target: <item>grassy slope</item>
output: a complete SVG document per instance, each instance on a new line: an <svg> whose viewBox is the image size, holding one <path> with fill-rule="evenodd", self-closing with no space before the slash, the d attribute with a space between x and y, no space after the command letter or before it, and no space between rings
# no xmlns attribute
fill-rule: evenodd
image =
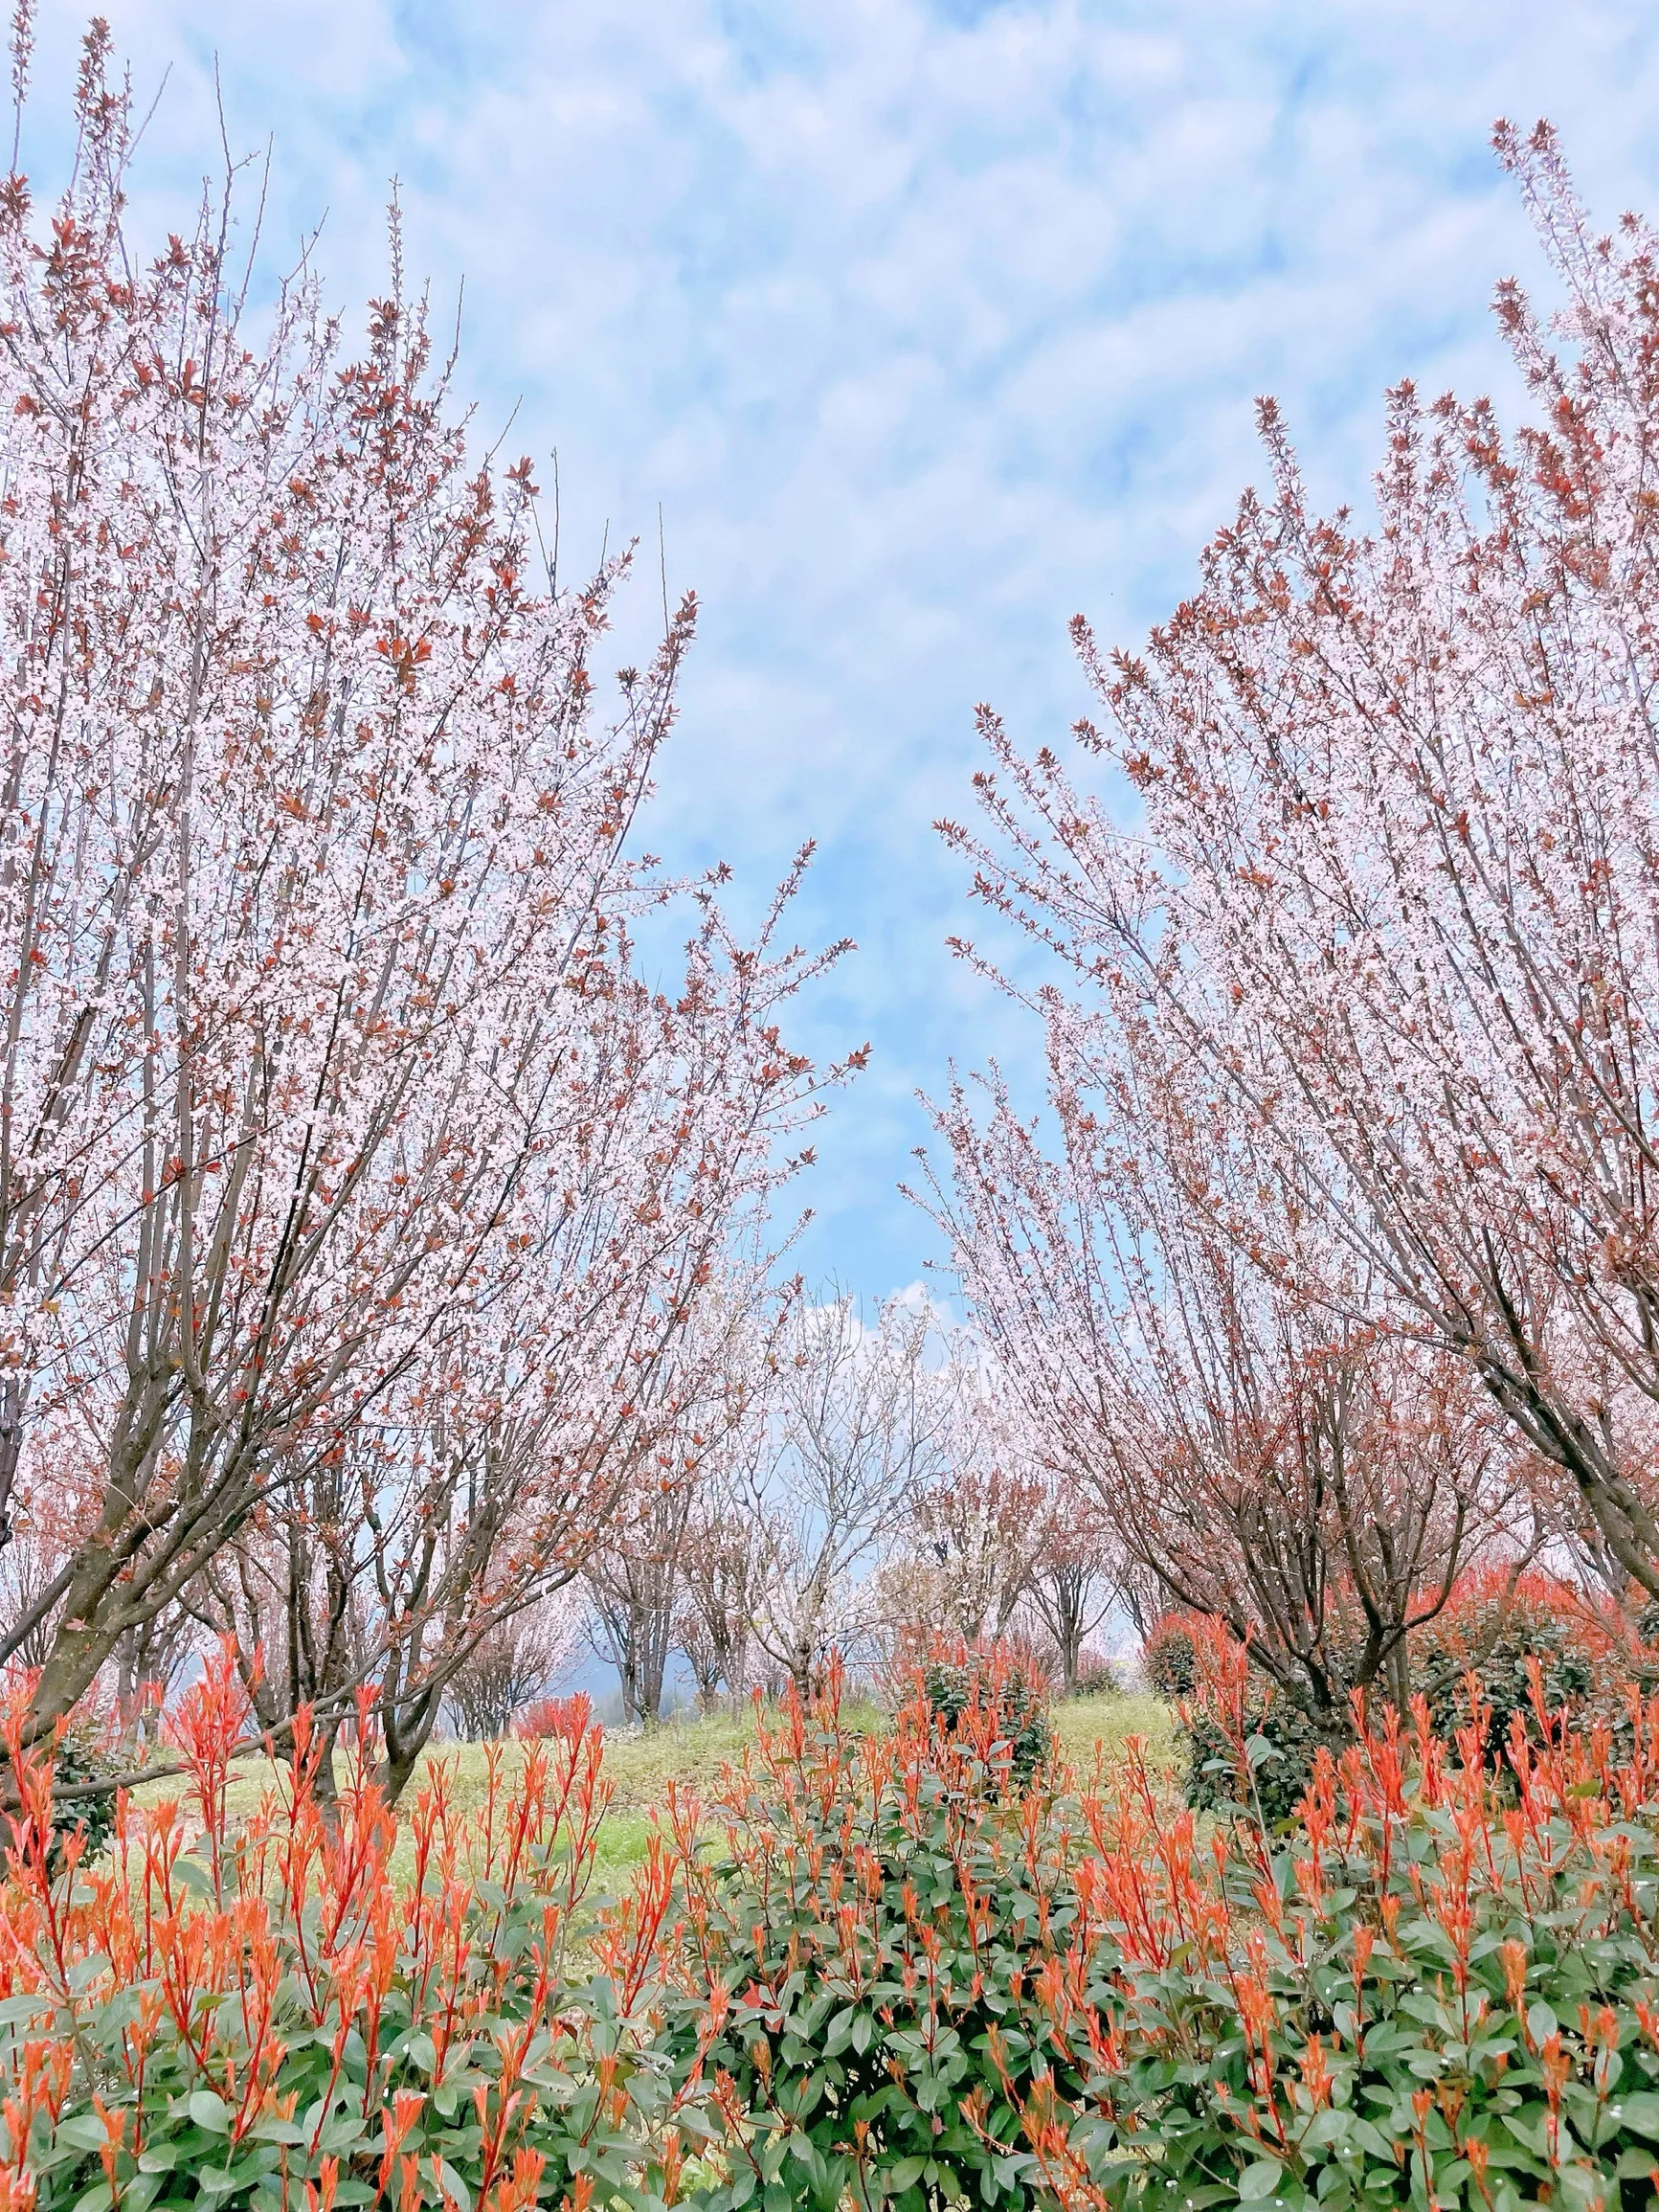
<svg viewBox="0 0 1659 2212"><path fill-rule="evenodd" d="M632 1863L643 1855L652 1808L663 1804L670 1778L695 1790L706 1801L718 1792L721 1766L738 1761L754 1737L751 1715L737 1720L723 1718L669 1723L655 1730L608 1742L605 1765L616 1790L601 1840L601 1862L612 1868ZM1167 1772L1175 1761L1174 1720L1168 1706L1147 1695L1077 1699L1055 1706L1053 1717L1062 1755L1086 1779L1099 1757L1109 1769L1123 1760L1131 1738L1143 1740L1150 1766ZM859 1708L848 1714L854 1725L879 1726L875 1708ZM479 1747L460 1747L464 1769L482 1757Z"/></svg>
<svg viewBox="0 0 1659 2212"><path fill-rule="evenodd" d="M738 1761L754 1737L751 1714L670 1723L651 1731L607 1739L604 1769L615 1793L601 1831L600 1864L608 1875L620 1874L643 1857L653 1811L664 1805L670 1779L693 1791L706 1801L717 1794L722 1767ZM1062 1755L1085 1780L1099 1760L1109 1769L1122 1760L1132 1737L1144 1741L1150 1765L1167 1771L1175 1757L1173 1715L1158 1700L1141 1695L1075 1700L1055 1706L1053 1717ZM482 1804L486 1783L486 1753L482 1744L445 1745L427 1754L427 1762L439 1758L453 1766L452 1794L458 1810L463 1813ZM256 1803L268 1776L259 1767L243 1768L230 1792L233 1823ZM878 1726L879 1716L873 1707L859 1707L847 1713L854 1726ZM421 1784L417 1773L399 1808L404 1825ZM182 1794L181 1783L154 1785L144 1795ZM407 1840L401 1838L393 1870L407 1858ZM520 1755L510 1744L504 1752L509 1762Z"/></svg>

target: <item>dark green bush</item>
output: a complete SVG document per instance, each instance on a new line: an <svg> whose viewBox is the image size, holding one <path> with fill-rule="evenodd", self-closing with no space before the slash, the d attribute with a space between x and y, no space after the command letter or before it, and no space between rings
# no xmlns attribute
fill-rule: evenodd
<svg viewBox="0 0 1659 2212"><path fill-rule="evenodd" d="M1170 1615L1155 1624L1143 1646L1142 1662L1148 1685L1155 1694L1172 1703L1190 1697L1198 1686L1198 1658L1192 1626L1178 1615Z"/></svg>
<svg viewBox="0 0 1659 2212"><path fill-rule="evenodd" d="M485 1804L471 1824L458 1817L441 1766L430 1774L413 1812L410 1879L392 1876L395 1823L361 1764L348 1767L341 1795L321 1806L312 1770L287 1776L235 1834L226 1824L225 1778L248 1714L233 1660L222 1653L186 1698L172 1725L202 1834L183 1850L176 1801L128 1808L101 1867L56 1841L52 1763L22 1749L23 1694L0 1709L0 1732L17 1805L0 1904L0 2212L321 2212L325 2206L527 2212L540 2203L660 2211L698 2143L718 2135L697 2078L677 2087L655 2043L657 1943L671 1886L661 1852L617 1907L587 1907L604 1803L599 1737L572 1700L563 1735L491 1764Z"/></svg>
<svg viewBox="0 0 1659 2212"><path fill-rule="evenodd" d="M106 1848L116 1824L117 1795L115 1787L83 1793L83 1786L101 1781L120 1771L121 1761L112 1753L101 1726L89 1717L73 1718L57 1741L53 1762L55 1780L52 1827L59 1842L78 1829L84 1829L83 1861L97 1860Z"/></svg>
<svg viewBox="0 0 1659 2212"><path fill-rule="evenodd" d="M1536 1738L1536 1694L1549 1712L1603 1721L1621 1740L1628 1733L1627 1694L1659 1687L1659 1648L1643 1640L1642 1626L1555 1577L1495 1569L1467 1575L1439 1614L1414 1631L1408 1648L1412 1694L1424 1700L1429 1727L1444 1747L1454 1747L1473 1717L1468 1683L1478 1680L1485 1762L1500 1773L1515 1722ZM1309 1693L1269 1683L1218 1625L1173 1616L1155 1629L1146 1650L1147 1676L1183 1707L1182 1733L1187 1750L1186 1801L1199 1811L1243 1808L1281 1832L1293 1822L1321 1745L1338 1753L1355 1738L1352 1709L1316 1707ZM1385 1702L1381 1683L1373 1683L1366 1699L1377 1709Z"/></svg>
<svg viewBox="0 0 1659 2212"><path fill-rule="evenodd" d="M929 1712L950 1731L960 1731L966 1720L977 1710L993 1711L1006 1733L1011 1751L1010 1772L1014 1786L1025 1790L1054 1754L1054 1736L1047 1713L1045 1685L1035 1665L999 1648L987 1652L962 1645L942 1644L926 1659L921 1670L921 1688Z"/></svg>
<svg viewBox="0 0 1659 2212"><path fill-rule="evenodd" d="M1117 1668L1112 1661L1097 1652L1086 1650L1081 1657L1071 1694L1078 1697L1097 1697L1122 1695L1123 1684Z"/></svg>
<svg viewBox="0 0 1659 2212"><path fill-rule="evenodd" d="M1259 1817L1280 1834L1293 1826L1320 1748L1339 1749L1349 1733L1338 1716L1316 1717L1309 1705L1280 1690L1269 1699L1258 1697L1245 1710L1242 1766L1237 1740L1200 1707L1190 1708L1181 1730L1187 1755L1184 1799L1194 1810L1214 1813L1237 1809Z"/></svg>
<svg viewBox="0 0 1659 2212"><path fill-rule="evenodd" d="M1623 1765L1605 1729L1555 1720L1516 1749L1524 1788L1480 1764L1462 1772L1436 1736L1385 1714L1336 1761L1319 1754L1302 1819L1283 1846L1252 1821L1224 1821L1209 1848L1135 1761L1103 1795L1069 1801L1007 1794L1007 1739L972 1721L964 1741L917 1702L887 1739L853 1742L828 1704L768 1739L715 1812L724 1841L706 1853L689 1807L679 1823L684 1915L670 1967L664 2034L680 2082L707 2065L723 2084L724 2160L706 2159L689 2200L712 2212L1003 2206L1075 2212L1372 2212L1407 2204L1437 2212L1652 2211L1659 2156L1659 1702L1648 1708Z"/></svg>
<svg viewBox="0 0 1659 2212"><path fill-rule="evenodd" d="M1190 1813L1170 1817L1152 1795L1129 1790L1095 1817L1099 1872L1082 1884L1098 1911L1087 1941L1041 1980L1038 2009L1091 2059L1085 2094L1027 2095L1022 2119L1049 2201L1070 2212L1183 2212L1183 2207L1259 2208L1259 2212L1516 2211L1544 2204L1573 2212L1651 2212L1659 2180L1659 1703L1647 1709L1621 1764L1604 1729L1554 1722L1517 1750L1526 1786L1507 1789L1485 1764L1460 1771L1432 1733L1401 1734L1392 1719L1320 1769L1302 1827L1282 1851L1243 1824L1224 1833L1220 1860L1199 1849Z"/></svg>
<svg viewBox="0 0 1659 2212"><path fill-rule="evenodd" d="M836 1673L812 1714L790 1710L711 1811L670 1797L671 1852L657 1846L622 1902L580 1916L604 1800L596 1738L574 1714L561 1744L529 1746L522 1772L494 1766L480 1821L463 1829L438 1772L415 1813L411 1887L391 1879L392 1819L360 1773L327 1820L303 1785L233 1836L224 1825L223 1777L243 1716L228 1661L193 1694L192 1789L208 1833L181 1855L168 1808L128 1813L112 1873L51 1867L51 1777L20 1759L26 1834L2 1891L0 2208L255 2211L472 2204L475 2212L658 2212L676 2202L706 2212L943 2212L965 2203L1012 2212L1376 2212L1400 2203L1450 2212L1652 2212L1659 2145L1659 1701L1630 1718L1623 1744L1602 1724L1536 1715L1511 1742L1517 1772L1458 1767L1433 1730L1383 1715L1336 1761L1324 1754L1289 1840L1224 1817L1205 1840L1135 1758L1098 1795L1057 1797L1051 1767L1021 1791L1012 1770L1023 1697L994 1657L953 1721L916 1696L884 1735L841 1727ZM1242 1654L1206 1654L1223 1738L1262 1770Z"/></svg>
<svg viewBox="0 0 1659 2212"><path fill-rule="evenodd" d="M1311 1695L1273 1682L1220 1623L1194 1616L1169 1616L1156 1625L1142 1656L1149 1681L1180 1708L1178 1737L1185 1750L1184 1800L1193 1810L1213 1814L1238 1814L1281 1834L1293 1825L1321 1747L1338 1751L1350 1739L1350 1710L1315 1707Z"/></svg>
<svg viewBox="0 0 1659 2212"><path fill-rule="evenodd" d="M1485 1756L1499 1764L1514 1715L1535 1734L1532 1680L1536 1667L1549 1711L1583 1711L1605 1705L1603 1717L1616 1720L1631 1667L1607 1620L1578 1592L1549 1577L1496 1570L1467 1577L1439 1615L1416 1633L1411 1653L1414 1688L1425 1698L1436 1735L1449 1745L1471 1719L1468 1679L1478 1676L1485 1724Z"/></svg>

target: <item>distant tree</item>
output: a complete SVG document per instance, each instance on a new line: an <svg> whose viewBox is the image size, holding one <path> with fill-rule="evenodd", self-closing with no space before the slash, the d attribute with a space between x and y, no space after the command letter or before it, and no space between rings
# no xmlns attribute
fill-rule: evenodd
<svg viewBox="0 0 1659 2212"><path fill-rule="evenodd" d="M753 1471L749 1504L764 1544L751 1628L757 1649L804 1692L829 1650L862 1633L859 1591L869 1569L914 1512L916 1499L946 1464L948 1426L955 1377L928 1363L934 1323L930 1310L895 1298L883 1306L873 1327L863 1322L853 1298L840 1293L796 1313L776 1366L771 1449Z"/></svg>
<svg viewBox="0 0 1659 2212"><path fill-rule="evenodd" d="M959 1088L938 1120L952 1149L953 1182L932 1193L980 1327L1035 1428L1041 1425L1055 1480L1046 1568L1034 1597L1071 1673L1094 1606L1102 1618L1133 1563L1155 1577L1170 1603L1224 1620L1261 1667L1341 1727L1352 1690L1381 1683L1404 1705L1407 1637L1443 1606L1463 1563L1511 1514L1514 1459L1467 1370L1387 1329L1346 1322L1243 1251L1217 1213L1296 1233L1250 1185L1249 1156L1230 1135L1224 1098L1166 1084L1152 1055L1098 1027L1072 1064L1080 1088L1056 1082L1051 1098L1065 1149L1053 1160L998 1090L982 1119Z"/></svg>
<svg viewBox="0 0 1659 2212"><path fill-rule="evenodd" d="M654 1724L660 1719L669 1662L676 1648L682 1557L693 1507L692 1485L666 1479L611 1525L591 1555L586 1573L594 1650L617 1670L625 1722Z"/></svg>
<svg viewBox="0 0 1659 2212"><path fill-rule="evenodd" d="M507 1735L516 1715L547 1695L580 1641L580 1606L571 1591L534 1604L497 1623L450 1681L446 1703L460 1736L471 1741L491 1741Z"/></svg>
<svg viewBox="0 0 1659 2212"><path fill-rule="evenodd" d="M1035 1455L1035 1440L1021 1411L975 1358L977 1347L965 1338L954 1343L955 1377L941 1442L942 1471L917 1486L913 1496L909 1536L920 1559L933 1569L934 1601L939 1609L931 1623L972 1642L1004 1634L1046 1546L1048 1487Z"/></svg>
<svg viewBox="0 0 1659 2212"><path fill-rule="evenodd" d="M183 1686L199 1654L199 1623L182 1599L159 1614L150 1615L124 1636L117 1648L114 1668L115 1713L119 1727L138 1750L153 1746L159 1738L159 1724L172 1694Z"/></svg>
<svg viewBox="0 0 1659 2212"><path fill-rule="evenodd" d="M52 1615L42 1601L58 1576L66 1547L49 1524L41 1525L25 1502L12 1524L5 1546L0 1548L0 1619L31 1623L13 1644L13 1661L31 1670L40 1667L51 1650Z"/></svg>
<svg viewBox="0 0 1659 2212"><path fill-rule="evenodd" d="M762 1602L767 1561L774 1554L773 1530L754 1505L757 1468L769 1442L765 1389L757 1389L751 1406L722 1445L713 1447L706 1457L681 1550L675 1641L691 1671L701 1709L711 1712L723 1688L735 1704L750 1689L752 1622Z"/></svg>
<svg viewBox="0 0 1659 2212"><path fill-rule="evenodd" d="M1033 1516L1030 1563L1021 1591L1022 1607L1040 1626L1057 1659L1064 1695L1076 1692L1087 1641L1122 1603L1127 1563L1123 1543L1095 1492L1065 1478L1055 1482Z"/></svg>

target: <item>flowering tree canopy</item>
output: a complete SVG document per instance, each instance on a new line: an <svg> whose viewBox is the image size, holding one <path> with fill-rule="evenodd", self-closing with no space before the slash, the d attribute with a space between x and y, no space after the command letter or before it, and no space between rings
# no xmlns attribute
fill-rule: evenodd
<svg viewBox="0 0 1659 2212"><path fill-rule="evenodd" d="M1489 1443L1453 1370L1474 1377L1510 1424L1515 1458L1619 1581L1659 1591L1659 1246L1652 1122L1659 1052L1659 760L1653 722L1659 243L1634 217L1617 241L1591 236L1546 128L1525 141L1500 126L1498 154L1519 180L1567 304L1549 333L1513 282L1500 287L1496 309L1539 414L1507 440L1490 405L1394 392L1376 530L1312 516L1277 411L1262 407L1272 489L1249 496L1205 553L1199 587L1136 655L1102 656L1081 619L1073 634L1107 714L1075 734L1140 800L1132 823L1078 787L1050 751L1025 759L988 709L981 724L996 765L976 780L989 830L941 825L975 862L978 893L1042 940L1072 980L1039 992L1064 1160L1052 1162L998 1095L984 1127L959 1091L943 1114L958 1175L947 1211L972 1292L998 1327L1091 1381L1090 1421L1138 1453L1150 1389L1183 1443L1146 1471L1167 1499L1199 1462L1190 1426L1232 1428L1270 1370L1267 1433L1316 1440L1333 1387L1352 1409L1433 1413L1409 1454L1387 1448L1391 1485L1432 1444L1435 1503L1411 1476L1394 1540L1438 1588L1450 1555L1433 1530L1463 1513ZM1381 1370L1353 1397L1353 1361Z"/></svg>
<svg viewBox="0 0 1659 2212"><path fill-rule="evenodd" d="M246 1625L280 1616L286 1704L386 1679L389 1745L431 1723L447 1678L429 1662L551 1574L568 1575L629 1468L701 1392L693 1319L729 1246L790 1166L775 1140L812 1110L813 1072L778 1036L778 1007L817 964L778 937L785 893L756 946L733 942L707 895L680 985L652 991L636 973L628 918L665 892L632 844L695 611L684 601L648 669L623 671L620 714L600 715L590 663L625 560L570 590L544 573L530 463L478 463L392 244L392 282L354 357L302 270L254 338L227 253L228 201L146 262L123 230L129 120L96 27L84 50L75 178L43 227L21 176L0 190L0 942L9 948L0 1062L0 1487L75 1487L77 1539L5 1641L14 1651L52 1623L34 1710L40 1727L76 1702L123 1635L185 1591Z"/></svg>

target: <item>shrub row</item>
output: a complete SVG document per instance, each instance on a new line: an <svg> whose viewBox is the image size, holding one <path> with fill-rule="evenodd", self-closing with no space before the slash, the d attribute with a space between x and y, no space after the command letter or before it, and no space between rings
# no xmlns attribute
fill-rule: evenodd
<svg viewBox="0 0 1659 2212"><path fill-rule="evenodd" d="M395 1881L392 1824L363 1766L325 1809L303 1770L235 1835L225 1818L227 1755L244 1722L232 1669L212 1669L176 1722L191 1806L120 1807L107 1858L54 1849L46 1772L13 1749L23 1791L0 1923L0 2208L454 2206L460 2212L527 2212L530 2205L931 2211L955 2203L1103 2212L1150 2207L1636 2206L1659 2190L1659 1706L1630 1683L1617 1723L1553 1710L1540 1665L1492 1763L1492 1710L1479 1697L1448 1747L1427 1704L1318 1756L1298 1824L1281 1836L1248 1805L1253 1749L1242 1656L1211 1709L1245 1784L1205 1828L1134 1755L1111 1788L1076 1792L1035 1734L1030 1683L999 1659L954 1658L877 1736L843 1727L835 1669L809 1709L792 1705L706 1807L673 1792L643 1868L620 1899L594 1893L594 1844L606 1796L598 1737L573 1704L545 1737L493 1760L482 1814L457 1819L441 1771L422 1795Z"/></svg>
<svg viewBox="0 0 1659 2212"><path fill-rule="evenodd" d="M1492 1760L1494 1709L1466 1679L1468 1717L1450 1741L1422 1696L1405 1725L1389 1709L1341 1752L1315 1750L1312 1785L1287 1835L1248 1802L1264 1743L1248 1731L1249 1678L1240 1653L1232 1679L1208 1683L1207 1714L1237 1781L1206 1853L1192 1807L1171 1810L1145 1778L1086 1807L1093 1848L1078 1862L1078 1886L1100 1937L1080 1936L1040 1991L1050 2032L1094 2057L1084 2095L1028 2099L1021 2114L1050 2201L1077 2212L1133 2206L1270 2205L1280 2212L1403 2204L1510 2211L1543 2202L1609 2211L1659 2202L1659 1706L1628 1681L1616 1720L1552 1708L1541 1663Z"/></svg>
<svg viewBox="0 0 1659 2212"><path fill-rule="evenodd" d="M0 1926L0 2209L213 2207L277 2212L364 2205L519 2212L537 2202L664 2202L700 2127L700 2082L673 2083L641 2003L654 1976L662 1901L646 1888L614 1905L589 1902L605 1787L599 1736L575 1700L514 1760L493 1748L482 1812L457 1817L441 1767L414 1808L408 1880L392 1879L393 1823L360 1757L336 1800L321 1803L303 1738L298 1767L235 1835L225 1812L230 1757L248 1714L228 1656L186 1698L170 1732L191 1772L188 1796L143 1809L120 1800L109 1851L95 1862L82 1831L63 1844L54 1833L51 1767L10 1745L18 1797Z"/></svg>

